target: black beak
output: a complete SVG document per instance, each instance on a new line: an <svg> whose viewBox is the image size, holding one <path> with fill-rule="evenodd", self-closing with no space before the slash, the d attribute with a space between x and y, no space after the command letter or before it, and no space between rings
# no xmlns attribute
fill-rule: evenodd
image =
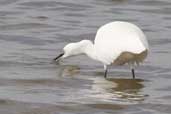
<svg viewBox="0 0 171 114"><path fill-rule="evenodd" d="M56 61L64 55L64 53L61 53L61 54L57 56L57 57L52 60L55 60Z"/></svg>

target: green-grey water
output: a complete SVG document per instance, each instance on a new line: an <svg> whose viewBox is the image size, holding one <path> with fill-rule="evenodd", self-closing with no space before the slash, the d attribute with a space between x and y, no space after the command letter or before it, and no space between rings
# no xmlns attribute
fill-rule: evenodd
<svg viewBox="0 0 171 114"><path fill-rule="evenodd" d="M114 114L171 114L171 59L171 37L171 1L169 0L60 0L0 0L0 87L0 113L5 114ZM136 69L136 75L137 79L133 80L128 66L119 67L114 65L110 68L107 81L103 76L103 65L84 56L73 57L62 61L58 64L51 60L58 55L62 50L63 46L70 42L79 41L83 39L88 39L93 41L97 30L103 24L116 20L127 21L134 23L143 29L149 41L151 51L144 64Z"/></svg>

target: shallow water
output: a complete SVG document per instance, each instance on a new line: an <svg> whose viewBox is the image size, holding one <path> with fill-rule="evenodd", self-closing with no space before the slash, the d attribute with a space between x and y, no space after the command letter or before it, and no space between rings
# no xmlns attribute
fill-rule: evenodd
<svg viewBox="0 0 171 114"><path fill-rule="evenodd" d="M171 63L170 59L171 55L171 31L171 1L169 0L83 0L74 1L70 0L0 0L0 73L0 113L5 114L28 114L32 113L37 114L105 114L109 113L128 114L171 114ZM95 36L96 30L102 25L108 22L116 20L128 21L136 24L143 29L149 40L151 51L147 59L144 64L136 69L137 80L131 80L131 74L127 66L119 67L111 67L107 81L103 77L103 66L99 63L91 60L84 56L75 57L62 61L58 65L51 60L61 52L62 47L69 42L79 41L83 39L89 39L93 41Z"/></svg>

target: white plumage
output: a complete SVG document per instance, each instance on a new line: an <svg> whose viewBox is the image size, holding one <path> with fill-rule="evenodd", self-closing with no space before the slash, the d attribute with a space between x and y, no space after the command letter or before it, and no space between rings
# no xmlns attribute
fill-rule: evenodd
<svg viewBox="0 0 171 114"><path fill-rule="evenodd" d="M148 42L142 30L135 25L127 22L115 21L117 22L112 22L104 25L98 29L95 39L94 44L91 41L87 40L83 40L79 42L67 44L64 48L64 53L54 59L57 60L60 58L65 58L69 56L81 54L83 53L93 59L101 62L104 64L105 72L105 78L107 74L107 66L116 63L120 65L127 63L133 67L134 67L135 63L137 63L142 62L145 58L149 49ZM133 78L134 76L134 69L132 68Z"/></svg>
<svg viewBox="0 0 171 114"><path fill-rule="evenodd" d="M137 54L142 52L149 48L148 45L146 38L143 32L136 26L130 23L126 22L115 21L117 22L112 22L105 25L99 28L96 35L95 40L94 46L95 46L98 58L106 64L108 65L112 63L122 52L130 52L135 53Z"/></svg>

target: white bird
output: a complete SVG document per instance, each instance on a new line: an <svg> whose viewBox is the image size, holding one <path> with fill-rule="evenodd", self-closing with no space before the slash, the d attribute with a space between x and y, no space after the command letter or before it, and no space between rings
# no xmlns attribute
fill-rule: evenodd
<svg viewBox="0 0 171 114"><path fill-rule="evenodd" d="M116 21L115 22L111 22L104 25L98 29L95 39L94 43L93 43L89 40L83 40L79 42L71 43L67 44L63 49L64 52L58 56L53 60L57 61L64 58L75 55L84 54L93 59L102 63L103 63L105 72L104 75L105 79L106 78L107 74L107 66L112 65L123 65L127 63L130 66L132 73L133 78L135 78L134 68L139 65L139 63L143 62L147 55L149 50L148 42L143 32L140 28L133 24L128 22Z"/></svg>

